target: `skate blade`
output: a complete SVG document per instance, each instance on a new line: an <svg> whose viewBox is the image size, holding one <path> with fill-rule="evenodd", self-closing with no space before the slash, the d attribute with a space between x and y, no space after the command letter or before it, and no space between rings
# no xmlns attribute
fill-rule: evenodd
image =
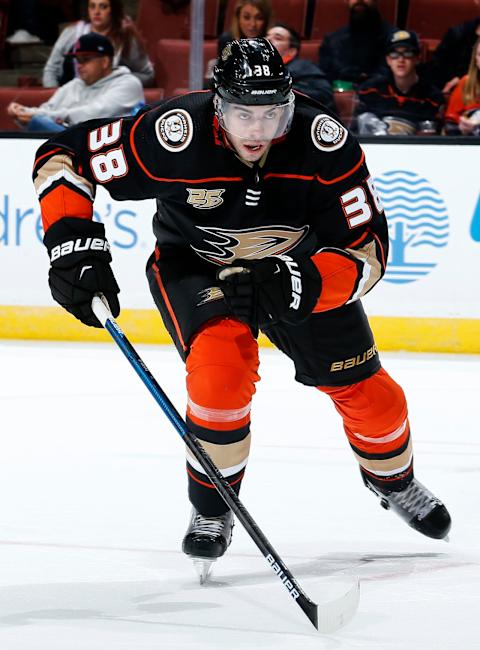
<svg viewBox="0 0 480 650"><path fill-rule="evenodd" d="M192 557L191 558L198 576L200 584L203 585L208 579L211 573L213 563L216 561L215 559L198 557Z"/></svg>

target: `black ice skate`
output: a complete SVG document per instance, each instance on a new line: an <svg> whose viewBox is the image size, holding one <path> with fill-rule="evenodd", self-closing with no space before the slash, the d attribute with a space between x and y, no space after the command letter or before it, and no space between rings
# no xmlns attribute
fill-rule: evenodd
<svg viewBox="0 0 480 650"><path fill-rule="evenodd" d="M232 533L232 529L234 524L232 512L230 510L223 515L216 517L208 517L201 514L193 507L192 512L191 520L183 541L182 548L183 552L191 557L200 579L200 584L202 584L207 580L211 570L213 562L224 554L231 541Z"/></svg>
<svg viewBox="0 0 480 650"><path fill-rule="evenodd" d="M420 482L413 478L407 487L401 491L390 491L370 482L368 475L361 471L362 477L366 486L375 493L380 500L380 504L386 509L392 509L413 528L426 536L437 539L445 539L451 527L451 518L443 503L423 486Z"/></svg>

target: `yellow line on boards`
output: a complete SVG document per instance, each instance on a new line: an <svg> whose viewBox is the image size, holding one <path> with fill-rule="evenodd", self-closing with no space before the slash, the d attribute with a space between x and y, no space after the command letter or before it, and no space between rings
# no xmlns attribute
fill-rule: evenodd
<svg viewBox="0 0 480 650"><path fill-rule="evenodd" d="M469 353L480 353L480 319L460 319L381 317L369 318L378 348L382 350L401 350L423 352ZM0 306L0 339L56 340L71 341L111 341L110 336L103 330L85 326L59 307ZM118 319L119 324L132 342L155 344L169 344L171 340L158 313L154 310L142 310L124 309ZM261 345L271 345L263 334L259 340Z"/></svg>

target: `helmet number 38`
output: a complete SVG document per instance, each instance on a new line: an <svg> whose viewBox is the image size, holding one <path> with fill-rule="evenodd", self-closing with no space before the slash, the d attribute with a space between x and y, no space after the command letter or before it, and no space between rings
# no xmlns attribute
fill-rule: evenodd
<svg viewBox="0 0 480 650"><path fill-rule="evenodd" d="M271 71L269 66L267 65L254 65L253 70L253 75L259 77L264 76L268 77L271 76Z"/></svg>

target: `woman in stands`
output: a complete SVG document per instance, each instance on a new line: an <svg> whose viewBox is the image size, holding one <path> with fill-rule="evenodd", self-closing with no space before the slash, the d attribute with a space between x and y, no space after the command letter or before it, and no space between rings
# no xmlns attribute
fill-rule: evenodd
<svg viewBox="0 0 480 650"><path fill-rule="evenodd" d="M238 0L234 10L234 14L230 30L221 34L219 38L218 47L218 54L220 54L227 42L241 38L253 38L265 36L270 23L272 12L271 4L270 0Z"/></svg>
<svg viewBox="0 0 480 650"><path fill-rule="evenodd" d="M125 15L122 0L88 0L87 5L88 19L79 21L73 25L65 28L60 35L53 48L43 72L43 87L56 87L65 83L77 75L70 57L65 58L65 54L70 51L76 40L81 36L90 32L96 32L108 37L114 45L115 50L114 65L125 65L138 77L144 86L152 86L154 81L154 68L143 46L141 37L131 18Z"/></svg>
<svg viewBox="0 0 480 650"><path fill-rule="evenodd" d="M448 104L445 116L445 133L450 134L473 135L480 136L480 38L478 38L474 46L467 75L462 78L451 94Z"/></svg>

